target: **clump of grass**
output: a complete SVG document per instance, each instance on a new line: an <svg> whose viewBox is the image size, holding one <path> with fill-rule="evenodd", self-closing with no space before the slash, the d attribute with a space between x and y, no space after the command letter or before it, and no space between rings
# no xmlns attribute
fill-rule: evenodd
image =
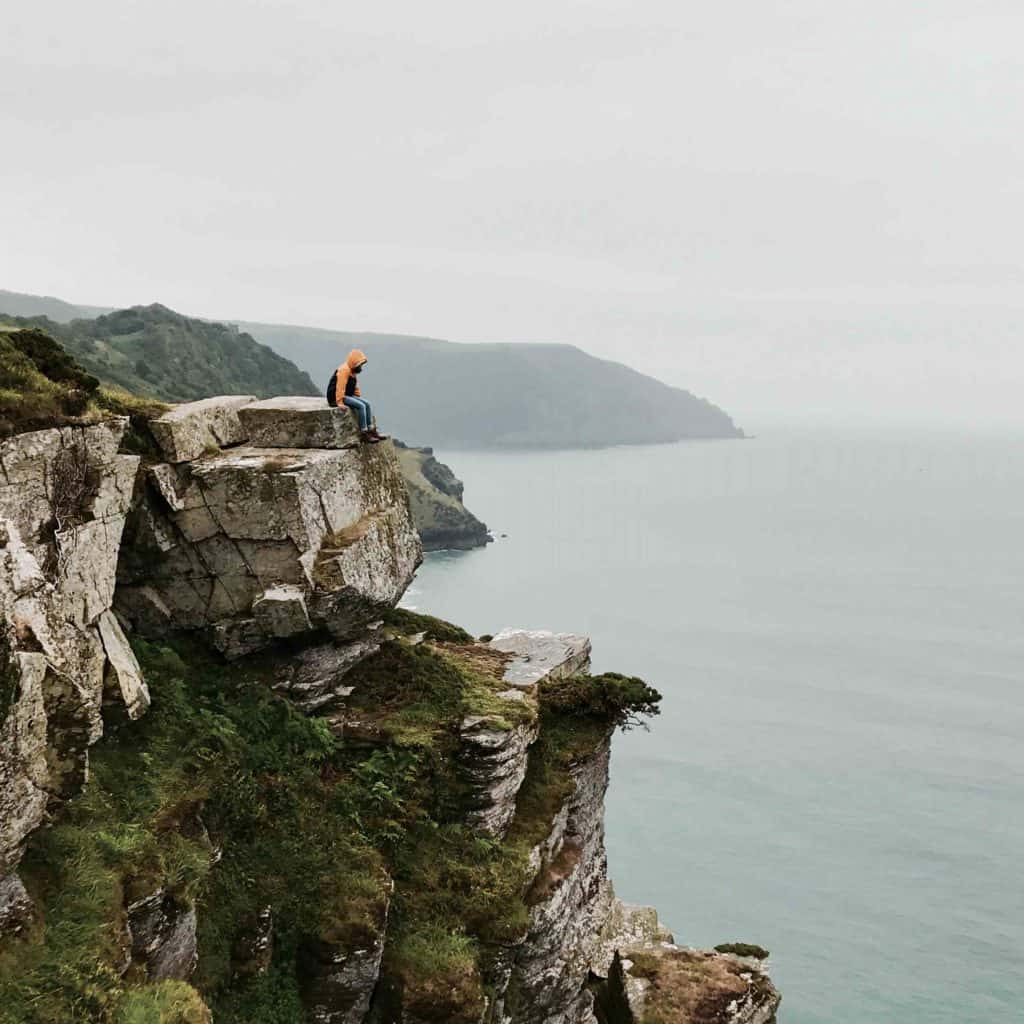
<svg viewBox="0 0 1024 1024"><path fill-rule="evenodd" d="M168 980L135 988L127 991L117 1004L112 1024L212 1024L212 1015L197 991L185 982Z"/></svg>
<svg viewBox="0 0 1024 1024"><path fill-rule="evenodd" d="M719 953L730 954L743 958L751 958L761 960L765 960L769 958L770 954L768 950L761 946L756 944L737 942L730 942L717 945L713 948Z"/></svg>
<svg viewBox="0 0 1024 1024"><path fill-rule="evenodd" d="M161 455L148 429L148 421L169 409L164 403L136 396L116 388L101 387L98 379L78 365L56 340L37 327L7 328L0 326L0 437L27 431L70 425L84 425L112 416L128 416L130 423L122 445L123 450L158 459Z"/></svg>
<svg viewBox="0 0 1024 1024"><path fill-rule="evenodd" d="M38 329L12 330L0 330L0 436L80 421L85 414L91 398L99 387L98 379L86 373L72 361L58 344Z"/></svg>
<svg viewBox="0 0 1024 1024"><path fill-rule="evenodd" d="M661 952L625 951L631 961L630 975L650 981L645 1000L644 1015L640 1024L673 1024L678 1021L713 1021L727 1019L735 1000L749 992L757 1003L769 995L770 983L766 977L755 975L749 982L743 975L750 970L740 963L700 952L685 950L670 950Z"/></svg>
<svg viewBox="0 0 1024 1024"><path fill-rule="evenodd" d="M385 615L385 624L401 634L406 635L425 633L426 639L453 643L469 644L473 642L473 638L465 629L435 617L396 607Z"/></svg>
<svg viewBox="0 0 1024 1024"><path fill-rule="evenodd" d="M539 695L542 709L559 715L595 719L605 723L610 727L627 729L643 724L645 718L659 714L658 705L662 698L660 693L638 678L625 676L617 673L605 673L597 676L583 675L548 680L541 684Z"/></svg>

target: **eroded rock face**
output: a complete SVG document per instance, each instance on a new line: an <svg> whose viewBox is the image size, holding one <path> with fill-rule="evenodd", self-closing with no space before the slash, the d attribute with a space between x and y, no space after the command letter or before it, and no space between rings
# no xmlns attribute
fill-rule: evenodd
<svg viewBox="0 0 1024 1024"><path fill-rule="evenodd" d="M303 954L303 998L312 1020L317 1024L363 1024L379 977L390 903L386 900L382 903L376 927L373 932L344 943L320 941L306 943Z"/></svg>
<svg viewBox="0 0 1024 1024"><path fill-rule="evenodd" d="M585 671L589 668L590 644L588 638L567 634L507 629L487 645L492 650L510 655L504 670L504 680L509 683L509 689L498 694L498 698L508 703L510 714L470 715L461 724L459 759L469 791L467 820L486 835L497 838L504 837L516 813L516 800L527 771L529 749L538 736L536 688L543 680Z"/></svg>
<svg viewBox="0 0 1024 1024"><path fill-rule="evenodd" d="M161 464L150 468L144 494L129 523L131 543L121 566L117 609L143 633L157 635L175 629L208 631L216 646L229 657L245 656L278 639L324 631L343 641L357 641L382 610L395 604L409 584L422 556L393 449L387 444L340 447L351 435L350 414L309 399L280 399L241 406L238 415L247 439L256 430L264 448L248 444L206 456L184 465ZM328 447L266 447L274 440L332 445Z"/></svg>
<svg viewBox="0 0 1024 1024"><path fill-rule="evenodd" d="M172 979L187 980L194 970L197 962L197 919L194 907L180 903L161 888L152 894L131 904L127 909L128 923L132 942L132 958L144 964L149 979L153 981Z"/></svg>
<svg viewBox="0 0 1024 1024"><path fill-rule="evenodd" d="M501 837L505 835L515 815L517 795L526 775L529 748L539 734L536 720L509 728L503 724L496 724L488 717L470 716L463 721L460 732L460 760L464 775L470 785L472 809L466 819L483 833L492 837Z"/></svg>
<svg viewBox="0 0 1024 1024"><path fill-rule="evenodd" d="M554 821L550 835L533 853L538 864L528 936L514 952L506 991L496 1005L493 1020L511 1024L581 1024L593 1021L593 996L587 984L593 962L601 947L600 935L613 907L614 896L608 880L604 838L604 795L608 783L609 739L572 770L575 791Z"/></svg>
<svg viewBox="0 0 1024 1024"><path fill-rule="evenodd" d="M100 423L20 434L0 442L0 880L16 867L25 839L43 820L50 806L78 792L88 773L88 747L103 733L102 706L107 702L123 703L130 717L139 717L149 705L148 691L111 606L123 528L131 499L139 457L117 453L128 420L115 419Z"/></svg>

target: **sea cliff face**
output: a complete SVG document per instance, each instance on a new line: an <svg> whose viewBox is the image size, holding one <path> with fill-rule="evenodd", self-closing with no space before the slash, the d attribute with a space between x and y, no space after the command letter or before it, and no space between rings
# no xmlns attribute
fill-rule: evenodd
<svg viewBox="0 0 1024 1024"><path fill-rule="evenodd" d="M424 550L430 551L450 549L465 550L484 546L493 540L486 525L474 516L464 505L464 485L447 465L437 460L431 447L410 447L396 441L397 455L408 492L414 521L423 543Z"/></svg>
<svg viewBox="0 0 1024 1024"><path fill-rule="evenodd" d="M422 556L393 447L357 445L348 415L310 399L255 401L234 397L181 406L151 427L160 458L120 454L124 420L20 434L0 444L0 603L3 609L0 835L0 998L15 1022L159 1020L168 1023L281 1021L371 1024L460 1021L470 1024L617 1024L627 1021L765 1024L779 1000L759 962L676 947L653 911L623 906L608 880L603 823L612 733L623 720L654 711L659 696L637 679L589 674L590 644L583 636L510 630L478 641L451 624L394 609Z"/></svg>

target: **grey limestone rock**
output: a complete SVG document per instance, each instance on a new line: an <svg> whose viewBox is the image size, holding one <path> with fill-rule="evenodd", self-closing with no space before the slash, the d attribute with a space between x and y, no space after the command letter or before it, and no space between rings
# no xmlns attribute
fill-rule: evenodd
<svg viewBox="0 0 1024 1024"><path fill-rule="evenodd" d="M17 874L12 873L0 880L0 938L18 934L31 919L33 912L33 902Z"/></svg>
<svg viewBox="0 0 1024 1024"><path fill-rule="evenodd" d="M390 902L389 898L382 901L376 926L370 933L343 943L320 941L307 942L303 951L303 998L314 1024L363 1024L380 974Z"/></svg>
<svg viewBox="0 0 1024 1024"><path fill-rule="evenodd" d="M526 776L529 746L537 739L538 729L536 719L510 728L504 723L495 723L490 717L468 716L461 724L459 758L464 779L469 783L471 808L466 820L488 836L501 837L505 835L515 815L517 794Z"/></svg>
<svg viewBox="0 0 1024 1024"><path fill-rule="evenodd" d="M273 689L285 694L299 707L309 713L317 712L328 706L342 702L352 693L352 688L345 685L344 678L351 668L380 649L381 641L378 630L371 625L365 637L346 644L336 642L316 644L301 651L282 665Z"/></svg>
<svg viewBox="0 0 1024 1024"><path fill-rule="evenodd" d="M96 424L29 432L0 441L0 876L15 868L28 835L43 822L49 807L76 793L88 775L88 747L102 734L104 693L123 700L133 718L144 712L149 700L133 655L110 611L123 528L131 499L139 457L117 453L128 420L117 418Z"/></svg>
<svg viewBox="0 0 1024 1024"><path fill-rule="evenodd" d="M157 635L175 629L208 630L217 646L230 658L252 653L278 638L325 630L343 641L356 640L384 609L397 603L423 557L410 515L404 486L390 445L382 444L356 449L238 447L180 467L160 466L150 469L149 485L128 526L133 540L119 570L118 609L140 632Z"/></svg>
<svg viewBox="0 0 1024 1024"><path fill-rule="evenodd" d="M153 981L170 979L185 980L192 974L197 962L197 920L195 908L181 903L161 888L149 895L130 904L127 909L128 924L132 940L132 957L144 965L148 976Z"/></svg>
<svg viewBox="0 0 1024 1024"><path fill-rule="evenodd" d="M323 398L299 396L283 396L253 403L240 410L240 418L250 444L259 447L334 449L352 447L360 443L357 423L351 411L344 407L330 407Z"/></svg>
<svg viewBox="0 0 1024 1024"><path fill-rule="evenodd" d="M255 396L228 395L213 397L182 404L150 422L150 429L169 463L179 463L195 460L213 448L237 444L245 440L238 413L241 408L255 401Z"/></svg>
<svg viewBox="0 0 1024 1024"><path fill-rule="evenodd" d="M576 634L506 629L493 637L489 644L491 648L513 656L506 669L504 679L513 687L532 690L545 678L561 678L586 671L590 663L591 646L589 638Z"/></svg>

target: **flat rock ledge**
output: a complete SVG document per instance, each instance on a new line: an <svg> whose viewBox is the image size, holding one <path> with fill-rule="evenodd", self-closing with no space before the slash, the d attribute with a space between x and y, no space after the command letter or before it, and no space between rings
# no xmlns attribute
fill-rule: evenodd
<svg viewBox="0 0 1024 1024"><path fill-rule="evenodd" d="M241 408L256 401L254 396L229 395L213 397L180 405L150 422L150 430L169 463L179 463L191 461L214 449L240 443L245 439L238 413Z"/></svg>
<svg viewBox="0 0 1024 1024"><path fill-rule="evenodd" d="M334 449L351 447L360 443L356 420L348 408L332 408L321 398L294 396L286 396L253 403L240 408L239 417L247 443L257 447Z"/></svg>
<svg viewBox="0 0 1024 1024"><path fill-rule="evenodd" d="M504 678L512 687L533 692L545 678L564 678L587 670L590 664L591 644L589 638L577 634L505 629L489 642L490 649L513 655L506 669Z"/></svg>

